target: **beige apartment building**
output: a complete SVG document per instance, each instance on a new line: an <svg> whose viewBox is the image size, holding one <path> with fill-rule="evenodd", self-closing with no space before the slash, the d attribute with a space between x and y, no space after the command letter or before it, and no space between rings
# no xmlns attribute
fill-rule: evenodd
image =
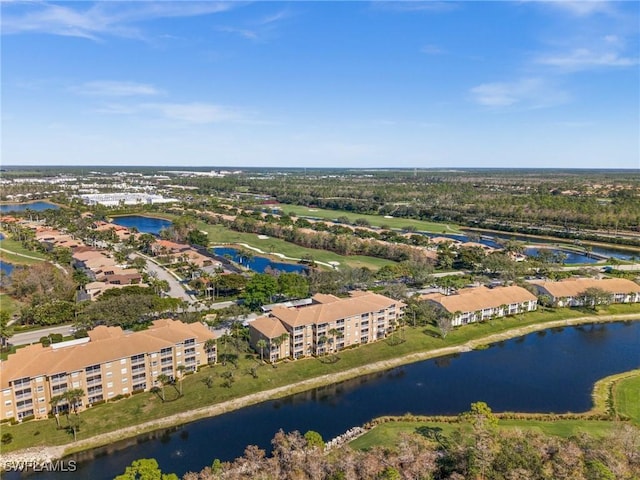
<svg viewBox="0 0 640 480"><path fill-rule="evenodd" d="M563 307L583 306L584 302L583 292L590 288L598 288L610 294L612 303L635 303L640 302L640 285L630 280L622 278L609 278L605 279L583 278L572 278L559 281L545 281L537 280L529 282L538 290L539 294L549 295L556 306Z"/></svg>
<svg viewBox="0 0 640 480"><path fill-rule="evenodd" d="M83 394L79 401L78 409L84 409L96 403L140 391L147 391L158 385L157 379L160 374L176 379L185 372L194 371L201 365L217 361L215 344L211 345L207 341L216 337L205 325L200 323L186 324L180 321L163 319L154 321L150 328L137 332L125 332L119 327L100 326L90 331L88 337L44 347L39 343L20 349L5 361L0 362L0 419L45 418L50 411L63 411L69 408L68 401L63 399L53 408L51 400L73 389L81 389Z"/></svg>
<svg viewBox="0 0 640 480"><path fill-rule="evenodd" d="M537 310L537 297L526 289L514 285L502 287L488 288L483 286L472 288L459 289L456 293L449 295L437 293L422 295L420 299L429 301L444 309L452 315L452 325L457 326L499 317Z"/></svg>
<svg viewBox="0 0 640 480"><path fill-rule="evenodd" d="M317 294L312 297L313 304L300 307L274 307L268 316L259 318L249 324L251 345L260 353L260 348L256 343L262 339L268 344L266 358L273 362L290 356L295 359L313 355L321 355L348 347L368 343L385 337L397 327L399 319L403 316L404 303L372 292L355 291L350 293L349 298L341 298L331 295Z"/></svg>

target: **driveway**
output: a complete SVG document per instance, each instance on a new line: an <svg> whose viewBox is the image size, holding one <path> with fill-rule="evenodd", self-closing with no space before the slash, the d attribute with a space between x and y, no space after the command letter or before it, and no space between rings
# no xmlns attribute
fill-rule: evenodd
<svg viewBox="0 0 640 480"><path fill-rule="evenodd" d="M181 299L190 303L194 303L196 300L186 292L182 284L174 275L158 264L153 260L145 255L133 252L132 257L139 257L146 260L146 268L149 273L154 272L158 280L165 280L168 282L170 289L167 293L169 297Z"/></svg>

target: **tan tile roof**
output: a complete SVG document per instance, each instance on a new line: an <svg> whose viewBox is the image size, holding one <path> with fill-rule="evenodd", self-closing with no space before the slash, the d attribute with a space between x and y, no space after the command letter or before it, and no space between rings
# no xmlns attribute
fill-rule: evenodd
<svg viewBox="0 0 640 480"><path fill-rule="evenodd" d="M581 278L573 278L560 281L531 281L531 283L545 289L551 295L556 298L569 297L574 297L588 288L600 288L613 294L618 293L636 293L640 292L640 285L630 280L619 278L603 279Z"/></svg>
<svg viewBox="0 0 640 480"><path fill-rule="evenodd" d="M320 324L334 321L352 316L378 311L392 306L393 305L404 306L403 303L381 295L370 292L365 292L365 294L358 294L354 297L342 299L328 303L316 304L304 307L298 308L277 307L272 310L271 314L279 319L284 323L292 327L315 324Z"/></svg>
<svg viewBox="0 0 640 480"><path fill-rule="evenodd" d="M125 333L118 327L99 326L89 332L90 341L84 344L53 348L37 344L26 347L9 356L8 360L0 362L0 388L7 388L11 380L27 377L77 371L91 365L99 364L142 353L154 352L191 338L195 338L198 344L216 336L200 323L188 324L172 320L156 320L149 329L137 332Z"/></svg>
<svg viewBox="0 0 640 480"><path fill-rule="evenodd" d="M286 329L280 320L276 318L267 316L257 318L249 324L249 325L267 338L272 339L276 338L283 334L287 333Z"/></svg>
<svg viewBox="0 0 640 480"><path fill-rule="evenodd" d="M455 294L451 295L444 295L439 293L424 295L420 297L425 300L431 300L438 303L451 313L460 312L468 312L482 310L486 308L495 308L505 304L520 303L537 299L537 297L527 290L519 286L496 287L491 289L483 286L474 288L462 289Z"/></svg>
<svg viewBox="0 0 640 480"><path fill-rule="evenodd" d="M338 301L340 301L340 298L330 294L326 294L318 293L312 296L312 300L317 303L328 304L328 303L332 303Z"/></svg>

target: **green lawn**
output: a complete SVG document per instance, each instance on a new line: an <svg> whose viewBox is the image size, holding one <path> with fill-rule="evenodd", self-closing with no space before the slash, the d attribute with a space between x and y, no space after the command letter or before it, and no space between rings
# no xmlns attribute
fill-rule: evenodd
<svg viewBox="0 0 640 480"><path fill-rule="evenodd" d="M622 380L615 385L613 390L614 396L615 410L618 412L631 418L634 423L640 425L640 375Z"/></svg>
<svg viewBox="0 0 640 480"><path fill-rule="evenodd" d="M392 447L397 444L401 433L418 434L431 439L445 438L452 434L456 429L461 428L465 432L471 432L470 424L465 424L442 422L422 422L400 421L380 424L367 433L351 442L350 447L362 450L371 448L375 446ZM584 420L560 420L550 421L528 420L499 420L499 429L519 429L534 430L544 434L567 438L584 432L596 437L602 437L608 434L617 426L616 422L610 421Z"/></svg>
<svg viewBox="0 0 640 480"><path fill-rule="evenodd" d="M257 367L257 379L250 374L250 368L257 365L257 354L240 353L238 367L217 365L187 377L184 382L184 397L163 404L157 395L150 393L141 393L123 401L112 402L89 409L80 414L83 424L79 439L137 424L143 419L147 421L240 397L257 392L291 384L299 381L370 364L374 362L396 358L411 353L420 352L463 343L471 339L505 331L517 326L585 315L581 312L558 309L552 312L537 312L525 315L520 318L508 318L454 329L443 341L432 327L405 328L405 341L398 344L387 340L340 352L336 363L326 363L314 358L279 363L276 367L261 365ZM14 434L14 441L2 448L9 450L44 444L64 444L71 440L67 432L56 430L54 419L24 423L20 425L1 427ZM221 373L227 370L233 371L235 380L230 388L223 387ZM627 313L640 312L640 305L625 305ZM215 383L211 389L205 386L204 379L210 375ZM168 392L174 392L172 387L166 387ZM287 393L296 393L291 388Z"/></svg>
<svg viewBox="0 0 640 480"><path fill-rule="evenodd" d="M45 255L39 252L35 252L24 248L20 242L8 238L8 234L6 232L2 232L5 238L0 241L0 247L9 251L38 258L43 260L37 260L20 256L21 255L13 255L10 253L0 251L0 259L9 263L18 264L32 264L46 259Z"/></svg>
<svg viewBox="0 0 640 480"><path fill-rule="evenodd" d="M288 257L295 258L301 258L306 255L311 256L317 261L326 262L337 262L341 265L347 265L354 268L361 267L366 267L375 270L379 269L385 265L395 263L389 260L379 258L363 256L342 256L329 251L302 247L283 240L274 238L264 239L259 239L257 234L232 231L220 225L209 225L202 223L198 228L207 232L212 246L224 244L244 243L260 249L266 253L281 253Z"/></svg>
<svg viewBox="0 0 640 480"><path fill-rule="evenodd" d="M21 308L22 304L18 301L14 299L7 294L3 293L0 293L0 311L8 311L10 316L11 316Z"/></svg>
<svg viewBox="0 0 640 480"><path fill-rule="evenodd" d="M384 226L391 228L401 229L408 226L414 227L419 231L425 231L435 233L460 233L459 225L430 222L412 219L400 218L386 218L380 215L375 215L359 214L345 211L335 210L327 210L314 208L310 208L305 206L281 204L280 207L282 211L288 214L292 213L298 216L321 218L329 220L334 220L342 216L346 217L353 221L357 219L365 219L373 226L379 227Z"/></svg>

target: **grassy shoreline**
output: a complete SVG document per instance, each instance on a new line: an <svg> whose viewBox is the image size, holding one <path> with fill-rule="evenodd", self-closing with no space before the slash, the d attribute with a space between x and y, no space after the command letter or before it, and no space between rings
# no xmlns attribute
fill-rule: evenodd
<svg viewBox="0 0 640 480"><path fill-rule="evenodd" d="M499 420L499 429L531 429L550 435L559 436L567 438L582 432L595 436L603 436L610 433L621 424L621 420L640 427L640 412L633 409L638 402L640 390L634 389L636 383L640 383L640 369L624 372L608 376L597 381L594 385L592 393L593 404L591 409L585 412L565 414L525 413L503 412L494 414ZM370 421L366 426L366 432L349 442L351 447L357 449L368 449L374 446L393 446L401 433L411 433L423 430L437 431L445 435L451 434L455 429L460 427L464 430L471 430L469 425L456 416L427 416L407 414L403 416L383 416ZM625 403L623 408L615 407L618 388L622 390L629 401ZM628 382L633 385L623 385Z"/></svg>
<svg viewBox="0 0 640 480"><path fill-rule="evenodd" d="M464 334L450 334L451 341L448 346L402 353L382 342L344 352L338 364L327 366L315 359L302 360L279 365L277 369L261 370L259 379L242 383L243 377L239 377L238 388L232 392L227 389L204 390L202 396L196 390L210 369L188 377L185 381L185 396L173 403L161 404L149 393L140 394L120 402L112 402L82 413L87 425L93 426L92 432L97 434L84 438L72 443L63 431L55 431L55 424L52 419L25 423L21 425L2 427L12 433L15 439L21 439L3 447L4 452L38 446L50 449L54 458L79 451L91 449L153 431L183 424L220 414L265 401L275 399L368 374L386 370L402 365L437 357L469 351L480 346L498 342L546 329L592 323L632 320L639 320L640 308L635 306L633 313L586 316L559 319L552 316L546 321L540 319L525 324L514 322L490 329L486 328L474 331L474 327L456 330ZM145 413L150 420L137 425L118 428L118 421L128 426ZM182 410L186 405L184 399L190 396L197 408ZM410 335L400 346L411 343ZM219 396L211 403L212 392ZM108 417L108 421L98 418L101 412L101 417ZM365 352L366 347L378 347ZM415 333L425 338L424 332Z"/></svg>

